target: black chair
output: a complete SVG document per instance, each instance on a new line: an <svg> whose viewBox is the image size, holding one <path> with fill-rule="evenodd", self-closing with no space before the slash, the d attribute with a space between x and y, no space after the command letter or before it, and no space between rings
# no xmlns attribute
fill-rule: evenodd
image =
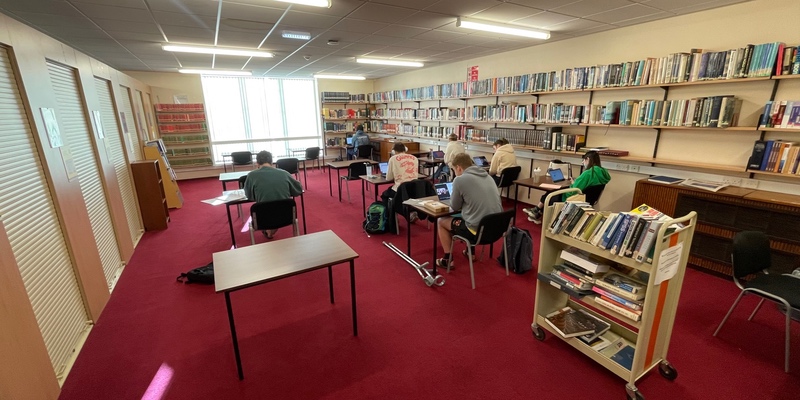
<svg viewBox="0 0 800 400"><path fill-rule="evenodd" d="M255 244L254 232L260 230L265 230L276 229L291 225L293 226L293 236L299 236L299 229L297 217L297 208L294 198L265 202L254 203L251 207L250 212L251 216L250 231L251 244Z"/></svg>
<svg viewBox="0 0 800 400"><path fill-rule="evenodd" d="M320 153L320 147L310 147L305 149L305 157L303 161L304 169L306 168L306 162L311 161L312 167L313 168L314 161L321 172Z"/></svg>
<svg viewBox="0 0 800 400"><path fill-rule="evenodd" d="M411 181L405 182L399 185L394 197L389 199L387 208L388 214L388 225L387 230L399 235L399 216L402 216L409 224L407 232L407 255L411 254L410 219L412 208L403 204L406 200L411 199L427 197L436 195L436 191L431 181L426 179L416 179ZM417 212L419 218L424 218L428 219L427 215L417 210L412 210Z"/></svg>
<svg viewBox="0 0 800 400"><path fill-rule="evenodd" d="M606 185L593 185L595 186L590 186L586 188L582 191L586 198L586 202L593 206L596 204L603 192Z"/></svg>
<svg viewBox="0 0 800 400"><path fill-rule="evenodd" d="M368 175L367 170L370 165L369 163L355 162L348 166L348 174L340 177L339 184L341 188L342 181L350 182L348 181L356 181L360 180L360 175ZM349 188L349 184L345 184L347 190L348 198L348 202L351 202L351 200Z"/></svg>
<svg viewBox="0 0 800 400"><path fill-rule="evenodd" d="M372 159L372 156L374 148L371 144L366 144L368 145L362 145L357 147L356 152L358 160L359 159Z"/></svg>
<svg viewBox="0 0 800 400"><path fill-rule="evenodd" d="M516 179L517 180L521 171L521 166L514 166L502 170L498 183L498 187L501 189L500 194L502 197L502 192L505 187L506 190L506 197L510 197L510 187Z"/></svg>
<svg viewBox="0 0 800 400"><path fill-rule="evenodd" d="M291 174L294 174L297 180L300 181L299 174L299 166L298 168L299 160L296 158L284 158L278 160L275 164L276 168L284 170Z"/></svg>
<svg viewBox="0 0 800 400"><path fill-rule="evenodd" d="M252 155L252 152L248 151L240 151L236 152L231 153L232 164L232 168L234 172L236 166L243 166L248 165L253 166L254 164Z"/></svg>
<svg viewBox="0 0 800 400"><path fill-rule="evenodd" d="M742 298L746 294L754 294L762 298L747 320L752 319L760 308L765 299L767 299L782 305L785 312L785 372L789 373L790 341L790 327L792 310L800 311L800 278L789 275L768 274L766 270L771 267L771 257L769 239L765 233L754 231L743 231L736 234L733 240L732 256L733 280L741 292L712 336L716 336ZM752 279L746 280L744 279L753 275Z"/></svg>
<svg viewBox="0 0 800 400"><path fill-rule="evenodd" d="M455 234L449 250L451 260L453 256L453 248L456 240L461 241L467 245L467 253L469 261L472 287L475 290L475 284L472 247L479 245L491 245L502 237L503 239L503 244L506 273L507 277L509 274L507 249L506 242L506 238L511 228L515 210L512 209L501 212L487 215L482 218L477 229L477 233L474 244L469 239ZM447 272L450 272L450 263L448 262Z"/></svg>

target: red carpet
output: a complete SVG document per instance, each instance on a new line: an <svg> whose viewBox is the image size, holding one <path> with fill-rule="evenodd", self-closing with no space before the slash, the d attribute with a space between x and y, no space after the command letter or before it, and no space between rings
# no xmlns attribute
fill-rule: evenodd
<svg viewBox="0 0 800 400"><path fill-rule="evenodd" d="M329 197L327 173L312 172L305 201L309 232L332 229L361 256L356 260L359 336L353 338L347 265L333 267L337 304L329 304L327 277L325 269L231 294L239 336L245 379L238 381L223 296L214 293L213 286L177 284L175 276L211 261L211 253L231 247L224 207L204 204L199 201L219 195L221 188L216 178L179 182L185 201L183 209L171 210L170 229L145 234L62 388L61 399L372 399L533 399L623 399L625 382L553 336L540 343L531 336L535 273L506 276L497 262L486 258L476 266L476 291L470 288L467 259L458 254L455 268L442 288L427 288L412 268L380 243L386 239L405 250L405 234L367 237L361 230L362 212L359 185L351 183L352 204ZM732 282L689 269L686 276L668 358L680 376L672 383L653 371L636 383L647 399L796 399L800 390L800 328L794 323L792 373L783 373L783 320L773 305L767 304L751 323L746 320L756 301L747 297L716 339L711 335L738 293ZM432 233L420 221L412 229L413 257L419 261L431 260ZM538 227L526 221L520 224L531 231L538 250ZM237 233L237 243L249 246L249 234ZM278 239L292 235L286 227L277 234Z"/></svg>

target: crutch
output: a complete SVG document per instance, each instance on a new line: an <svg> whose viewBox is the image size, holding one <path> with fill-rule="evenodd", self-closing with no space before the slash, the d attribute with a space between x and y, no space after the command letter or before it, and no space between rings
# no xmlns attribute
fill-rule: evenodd
<svg viewBox="0 0 800 400"><path fill-rule="evenodd" d="M440 287L444 285L445 281L444 277L440 275L433 276L430 271L424 268L430 263L419 264L413 259L411 257L404 253L393 244L382 241L383 244L410 264L421 276L425 284L429 287L435 285Z"/></svg>

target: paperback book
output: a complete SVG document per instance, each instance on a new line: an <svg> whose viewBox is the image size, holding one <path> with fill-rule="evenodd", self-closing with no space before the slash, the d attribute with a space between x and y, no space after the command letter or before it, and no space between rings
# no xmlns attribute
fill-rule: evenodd
<svg viewBox="0 0 800 400"><path fill-rule="evenodd" d="M545 321L561 335L566 338L591 334L595 332L595 326L594 319L587 317L586 315L575 310L570 307L565 307L560 310L554 312L546 316Z"/></svg>

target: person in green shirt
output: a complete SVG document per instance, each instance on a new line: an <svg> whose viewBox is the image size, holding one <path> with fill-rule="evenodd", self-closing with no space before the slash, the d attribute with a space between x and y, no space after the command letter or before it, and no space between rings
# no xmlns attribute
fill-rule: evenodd
<svg viewBox="0 0 800 400"><path fill-rule="evenodd" d="M589 151L582 156L583 171L578 178L574 179L570 187L580 189L583 191L590 186L603 185L607 184L611 178L608 170L602 167L598 151ZM537 206L523 210L528 216L528 220L540 225L543 213L544 202L548 193L545 193L541 198ZM562 200L572 195L571 193L564 193Z"/></svg>
<svg viewBox="0 0 800 400"><path fill-rule="evenodd" d="M251 171L247 176L244 186L244 190L245 194L248 199L259 203L286 199L302 194L303 190L301 183L293 178L287 171L276 168L272 166L272 154L267 151L262 151L257 154L256 160L258 165L258 169ZM266 238L272 239L277 231L277 229L264 231Z"/></svg>

